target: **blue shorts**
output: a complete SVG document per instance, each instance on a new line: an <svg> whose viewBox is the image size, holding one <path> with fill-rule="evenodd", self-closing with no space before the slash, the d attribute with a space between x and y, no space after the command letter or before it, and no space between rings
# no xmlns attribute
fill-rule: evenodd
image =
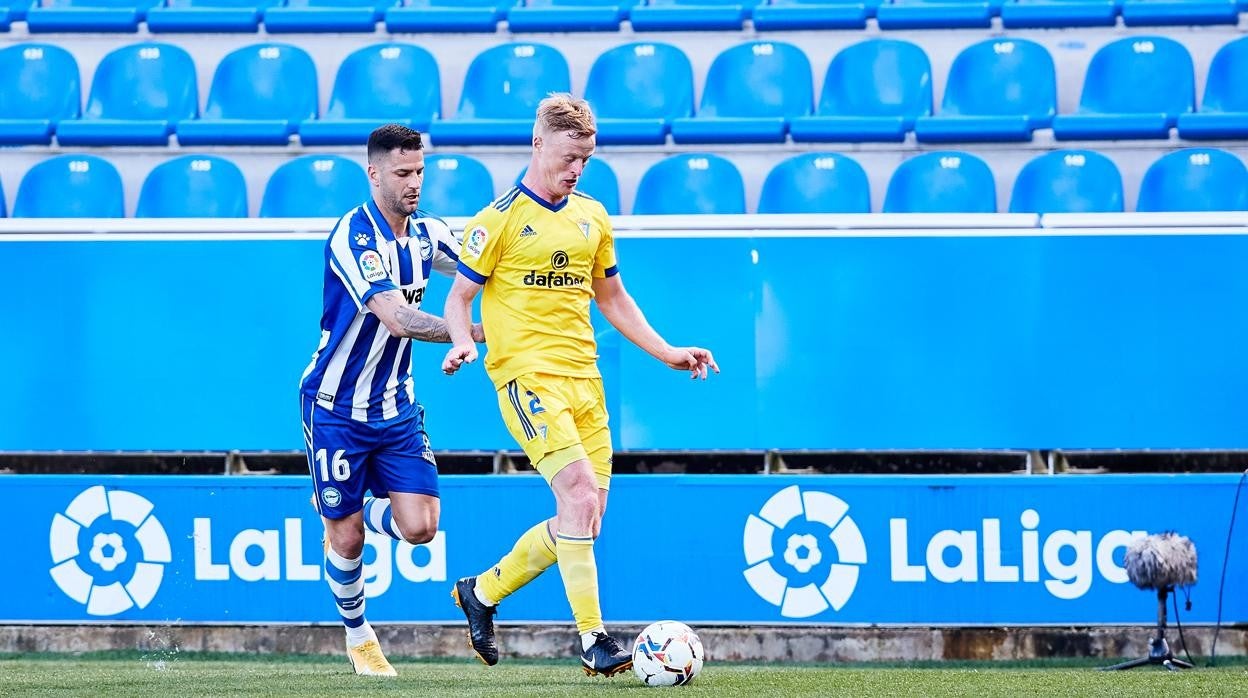
<svg viewBox="0 0 1248 698"><path fill-rule="evenodd" d="M301 394L303 431L309 467L314 485L318 509L325 518L341 519L362 509L366 491L384 499L391 491L439 496L436 464L423 423L423 407L417 405L409 415L381 422L360 422L337 414L316 404L315 400Z"/></svg>

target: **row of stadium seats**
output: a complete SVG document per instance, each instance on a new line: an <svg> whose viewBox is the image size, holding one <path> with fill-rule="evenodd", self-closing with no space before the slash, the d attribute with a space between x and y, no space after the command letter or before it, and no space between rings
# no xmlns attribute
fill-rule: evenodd
<svg viewBox="0 0 1248 698"><path fill-rule="evenodd" d="M828 65L816 107L812 64L800 48L785 42L752 41L725 48L711 64L695 115L692 65L682 49L666 43L630 43L607 50L594 59L584 93L599 115L600 144L664 144L670 136L675 143L903 142L911 130L921 143L1030 141L1036 129L1052 128L1057 140L1166 139L1175 126L1183 139L1248 138L1248 47L1248 37L1228 41L1213 57L1200 110L1196 112L1193 58L1181 43L1158 35L1116 39L1097 50L1088 65L1077 113L1057 115L1057 83L1053 58L1042 45L1026 39L988 39L965 48L952 63L939 113L933 115L932 72L927 54L912 42L870 39L840 50ZM202 115L194 63L188 51L172 44L148 42L117 48L98 64L84 111L77 62L67 50L50 44L24 43L0 51L0 144L50 144L54 134L59 145L166 145L173 133L181 145L286 145L296 134L303 145L360 144L378 124L396 120L428 133L436 145L521 145L529 142L535 105L546 93L571 90L568 61L558 49L539 43L504 43L478 53L468 68L455 117L442 119L439 65L428 50L406 42L369 45L350 54L340 63L326 113L319 115L316 66L305 49L282 43L253 44L232 51L218 64Z"/></svg>
<svg viewBox="0 0 1248 698"><path fill-rule="evenodd" d="M1248 5L1234 0L940 0L43 0L3 0L10 10L0 18L0 25L7 29L11 21L24 20L30 32L137 32L142 22L150 32L256 32L262 24L267 33L318 32L374 32L380 22L389 33L452 32L496 32L501 25L512 33L619 31L626 21L633 31L741 31L748 21L758 31L862 29L872 17L880 29L989 28L997 15L1006 28L1114 26L1120 17L1126 26L1238 24L1239 11Z"/></svg>
<svg viewBox="0 0 1248 698"><path fill-rule="evenodd" d="M1013 184L1010 212L1120 212L1124 210L1123 178L1112 160L1093 150L1062 150L1042 154L1025 165ZM1147 169L1140 188L1136 211L1211 211L1248 210L1248 168L1234 155L1218 149L1183 149L1163 155ZM237 165L218 155L185 155L156 166L144 180L135 213L136 217L245 217L249 214L244 176ZM994 175L983 159L965 152L944 151L921 154L902 163L892 174L883 203L883 212L997 212ZM124 217L122 180L113 164L94 155L60 155L34 165L21 180L13 212L15 217ZM655 163L642 175L634 201L633 214L738 214L747 212L742 174L730 160L709 153L673 155ZM779 162L767 175L757 207L758 213L865 213L871 210L868 178L860 164L848 156L832 153L806 153ZM368 197L369 186L362 166L341 156L306 155L286 162L268 180L258 214L263 217L337 216ZM468 155L428 155L421 207L443 216L473 215L495 196L494 183L485 165ZM600 159L592 159L578 188L601 201L610 213L619 214L619 188L614 170Z"/></svg>

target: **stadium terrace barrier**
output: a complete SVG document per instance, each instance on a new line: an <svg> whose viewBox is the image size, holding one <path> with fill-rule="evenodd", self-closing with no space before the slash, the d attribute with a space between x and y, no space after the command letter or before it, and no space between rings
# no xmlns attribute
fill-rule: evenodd
<svg viewBox="0 0 1248 698"><path fill-rule="evenodd" d="M1191 590L1192 607L1180 617L1184 625L1248 623L1248 597L1239 591L1248 571L1248 526L1228 531L1238 476L1233 474L1028 477L1007 476L618 476L604 532L596 547L604 608L611 623L643 623L672 616L696 624L788 624L966 626L1150 624L1156 611L1154 596L1132 587L1122 566L1125 547L1138 535L1174 529L1191 538L1198 549L1199 581ZM30 565L0 597L0 623L209 624L338 623L321 570L320 524L308 501L305 477L10 476L2 483L12 511L11 556ZM486 568L520 531L550 512L543 480L534 476L452 476L443 478L441 528L432 543L415 547L370 533L364 556L368 612L376 623L462 623L462 616L446 595L453 580ZM548 573L502 605L501 618L508 623L570 623L559 575ZM1248 514L1247 497L1239 502L1241 522ZM1230 582L1219 600L1219 577Z"/></svg>
<svg viewBox="0 0 1248 698"><path fill-rule="evenodd" d="M618 248L623 278L653 323L674 342L712 346L724 372L698 384L655 363L596 318L616 449L826 449L1240 449L1248 447L1241 397L1248 393L1247 344L1248 214L916 214L617 217ZM322 243L332 219L60 220L0 219L0 278L5 282L0 363L9 367L0 452L300 450L295 387L315 345L320 305ZM494 391L480 366L449 379L438 370L444 347L417 344L414 354L417 397L426 405L428 429L438 450L490 451L514 448L498 417ZM439 313L448 283L434 280L425 297L426 308Z"/></svg>

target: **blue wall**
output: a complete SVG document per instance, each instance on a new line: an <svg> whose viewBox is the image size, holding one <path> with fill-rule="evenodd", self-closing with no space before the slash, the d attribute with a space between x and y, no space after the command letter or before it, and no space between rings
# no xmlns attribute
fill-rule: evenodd
<svg viewBox="0 0 1248 698"><path fill-rule="evenodd" d="M646 622L670 616L690 622L969 625L1153 623L1156 595L1130 585L1120 565L1131 536L1174 529L1191 538L1198 550L1199 573L1183 623L1212 624L1217 617L1217 599L1237 475L1117 476L642 476L616 477L602 537L595 548L607 622ZM3 480L10 519L8 557L21 562L21 574L4 576L0 622L335 622L333 606L319 567L321 526L309 504L306 477L148 477L12 476ZM374 536L365 551L368 615L377 622L463 622L447 593L455 578L486 570L522 531L554 510L547 486L537 475L443 477L440 534L432 544L414 547ZM551 570L502 605L505 621L571 622L557 571ZM1241 498L1221 614L1224 624L1248 622L1248 497Z"/></svg>
<svg viewBox="0 0 1248 698"><path fill-rule="evenodd" d="M960 448L1248 448L1243 396L1248 394L1248 264L1248 235L865 237L851 235L819 238L619 239L622 276L654 325L675 343L701 343L714 349L725 373L698 385L650 359L606 329L601 346L617 448L955 449ZM8 366L0 425L0 450L300 449L296 385L318 338L321 242L296 239L34 241L0 237L0 365ZM444 347L430 344L414 352L417 395L427 406L435 449L514 449L502 426L492 388L479 365L450 379L438 370ZM448 283L434 279L425 307L439 313Z"/></svg>

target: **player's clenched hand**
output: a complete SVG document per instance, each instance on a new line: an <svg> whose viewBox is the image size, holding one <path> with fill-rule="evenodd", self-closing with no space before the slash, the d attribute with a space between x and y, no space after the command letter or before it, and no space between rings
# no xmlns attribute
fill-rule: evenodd
<svg viewBox="0 0 1248 698"><path fill-rule="evenodd" d="M709 369L717 373L721 372L710 350L698 347L675 347L665 353L662 360L671 368L678 370L690 370L692 379L706 379Z"/></svg>
<svg viewBox="0 0 1248 698"><path fill-rule="evenodd" d="M447 353L442 366L444 373L448 375L454 374L463 364L475 361L478 357L478 353L474 345L455 345Z"/></svg>

